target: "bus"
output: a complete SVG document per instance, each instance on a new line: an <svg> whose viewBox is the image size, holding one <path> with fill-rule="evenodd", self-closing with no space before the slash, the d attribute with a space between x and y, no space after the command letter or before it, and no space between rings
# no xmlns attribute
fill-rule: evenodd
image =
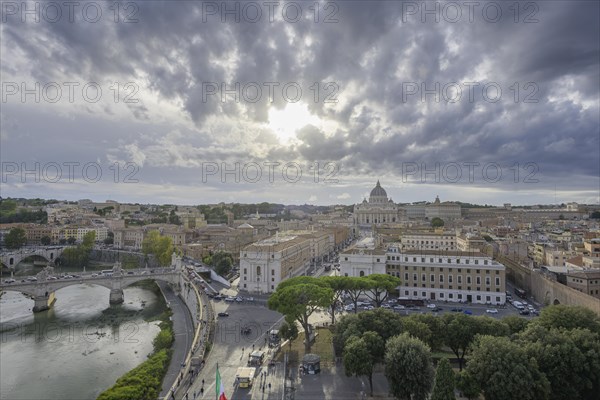
<svg viewBox="0 0 600 400"><path fill-rule="evenodd" d="M514 290L516 295L524 299L528 298L527 297L526 291L522 289L515 288L515 290Z"/></svg>
<svg viewBox="0 0 600 400"><path fill-rule="evenodd" d="M100 274L103 275L108 276L112 276L113 274L113 270L111 269L107 270L102 270Z"/></svg>
<svg viewBox="0 0 600 400"><path fill-rule="evenodd" d="M256 368L252 367L238 367L236 375L236 382L240 388L248 388L252 386L254 377L256 372Z"/></svg>

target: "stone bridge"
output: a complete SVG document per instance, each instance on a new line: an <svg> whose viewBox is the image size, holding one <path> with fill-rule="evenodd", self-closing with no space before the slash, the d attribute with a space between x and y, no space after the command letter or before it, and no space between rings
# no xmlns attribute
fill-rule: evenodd
<svg viewBox="0 0 600 400"><path fill-rule="evenodd" d="M0 260L3 265L9 268L14 268L23 260L29 257L36 256L41 257L51 263L53 263L62 253L68 246L49 246L45 247L25 247L18 250L10 251L3 251L0 255Z"/></svg>
<svg viewBox="0 0 600 400"><path fill-rule="evenodd" d="M55 291L72 285L89 284L103 286L110 290L109 304L119 304L124 301L123 288L140 281L149 279L166 281L171 284L177 293L183 285L183 265L180 258L173 255L171 266L165 268L122 270L119 263L115 264L112 273L106 274L89 273L69 278L52 276L53 268L48 267L36 275L36 281L18 281L12 282L13 279L7 279L0 284L0 291L17 291L31 296L35 302L33 312L37 312L49 309L55 301Z"/></svg>

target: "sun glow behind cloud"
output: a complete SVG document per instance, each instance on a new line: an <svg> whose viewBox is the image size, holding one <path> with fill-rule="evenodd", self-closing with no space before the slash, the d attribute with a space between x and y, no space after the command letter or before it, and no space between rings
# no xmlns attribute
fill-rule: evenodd
<svg viewBox="0 0 600 400"><path fill-rule="evenodd" d="M296 138L296 131L307 125L313 125L318 126L322 125L322 121L318 117L311 114L306 104L298 103L289 103L282 109L271 108L268 113L269 117L269 121L267 125L276 135L282 143L289 143Z"/></svg>

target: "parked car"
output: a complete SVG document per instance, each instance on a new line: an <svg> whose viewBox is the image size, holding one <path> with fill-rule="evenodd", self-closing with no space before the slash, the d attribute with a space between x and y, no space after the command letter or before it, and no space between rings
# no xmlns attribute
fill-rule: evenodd
<svg viewBox="0 0 600 400"><path fill-rule="evenodd" d="M497 314L498 312L498 310L494 308L492 309L486 309L486 313L493 314Z"/></svg>
<svg viewBox="0 0 600 400"><path fill-rule="evenodd" d="M396 311L400 310L404 310L405 308L405 306L403 305L395 305L394 307L393 305L393 310L397 310Z"/></svg>
<svg viewBox="0 0 600 400"><path fill-rule="evenodd" d="M226 302L234 302L235 300L236 299L232 296L227 296L225 299Z"/></svg>
<svg viewBox="0 0 600 400"><path fill-rule="evenodd" d="M530 313L531 312L527 309L524 309L520 311L519 314L522 315L529 315Z"/></svg>
<svg viewBox="0 0 600 400"><path fill-rule="evenodd" d="M11 278L6 280L3 282L6 284L14 283L15 281L15 280Z"/></svg>
<svg viewBox="0 0 600 400"><path fill-rule="evenodd" d="M471 311L467 309L468 310L464 310L463 313L467 315L471 315L473 314L472 311Z"/></svg>
<svg viewBox="0 0 600 400"><path fill-rule="evenodd" d="M438 307L434 304L429 304L428 303L427 308L431 309L435 309Z"/></svg>
<svg viewBox="0 0 600 400"><path fill-rule="evenodd" d="M220 317L227 317L230 315L226 312L219 312L218 315Z"/></svg>
<svg viewBox="0 0 600 400"><path fill-rule="evenodd" d="M463 308L457 307L453 308L450 310L453 312L463 312Z"/></svg>
<svg viewBox="0 0 600 400"><path fill-rule="evenodd" d="M238 296L238 297L235 298L236 303L237 302L241 302L239 303L243 302L243 298Z"/></svg>

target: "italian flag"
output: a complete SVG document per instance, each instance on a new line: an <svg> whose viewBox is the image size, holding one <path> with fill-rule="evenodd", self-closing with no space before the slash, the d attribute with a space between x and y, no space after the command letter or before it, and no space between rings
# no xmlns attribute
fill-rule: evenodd
<svg viewBox="0 0 600 400"><path fill-rule="evenodd" d="M219 371L218 366L217 364L216 377L216 394L217 400L227 400L227 399L224 392L224 387Z"/></svg>

